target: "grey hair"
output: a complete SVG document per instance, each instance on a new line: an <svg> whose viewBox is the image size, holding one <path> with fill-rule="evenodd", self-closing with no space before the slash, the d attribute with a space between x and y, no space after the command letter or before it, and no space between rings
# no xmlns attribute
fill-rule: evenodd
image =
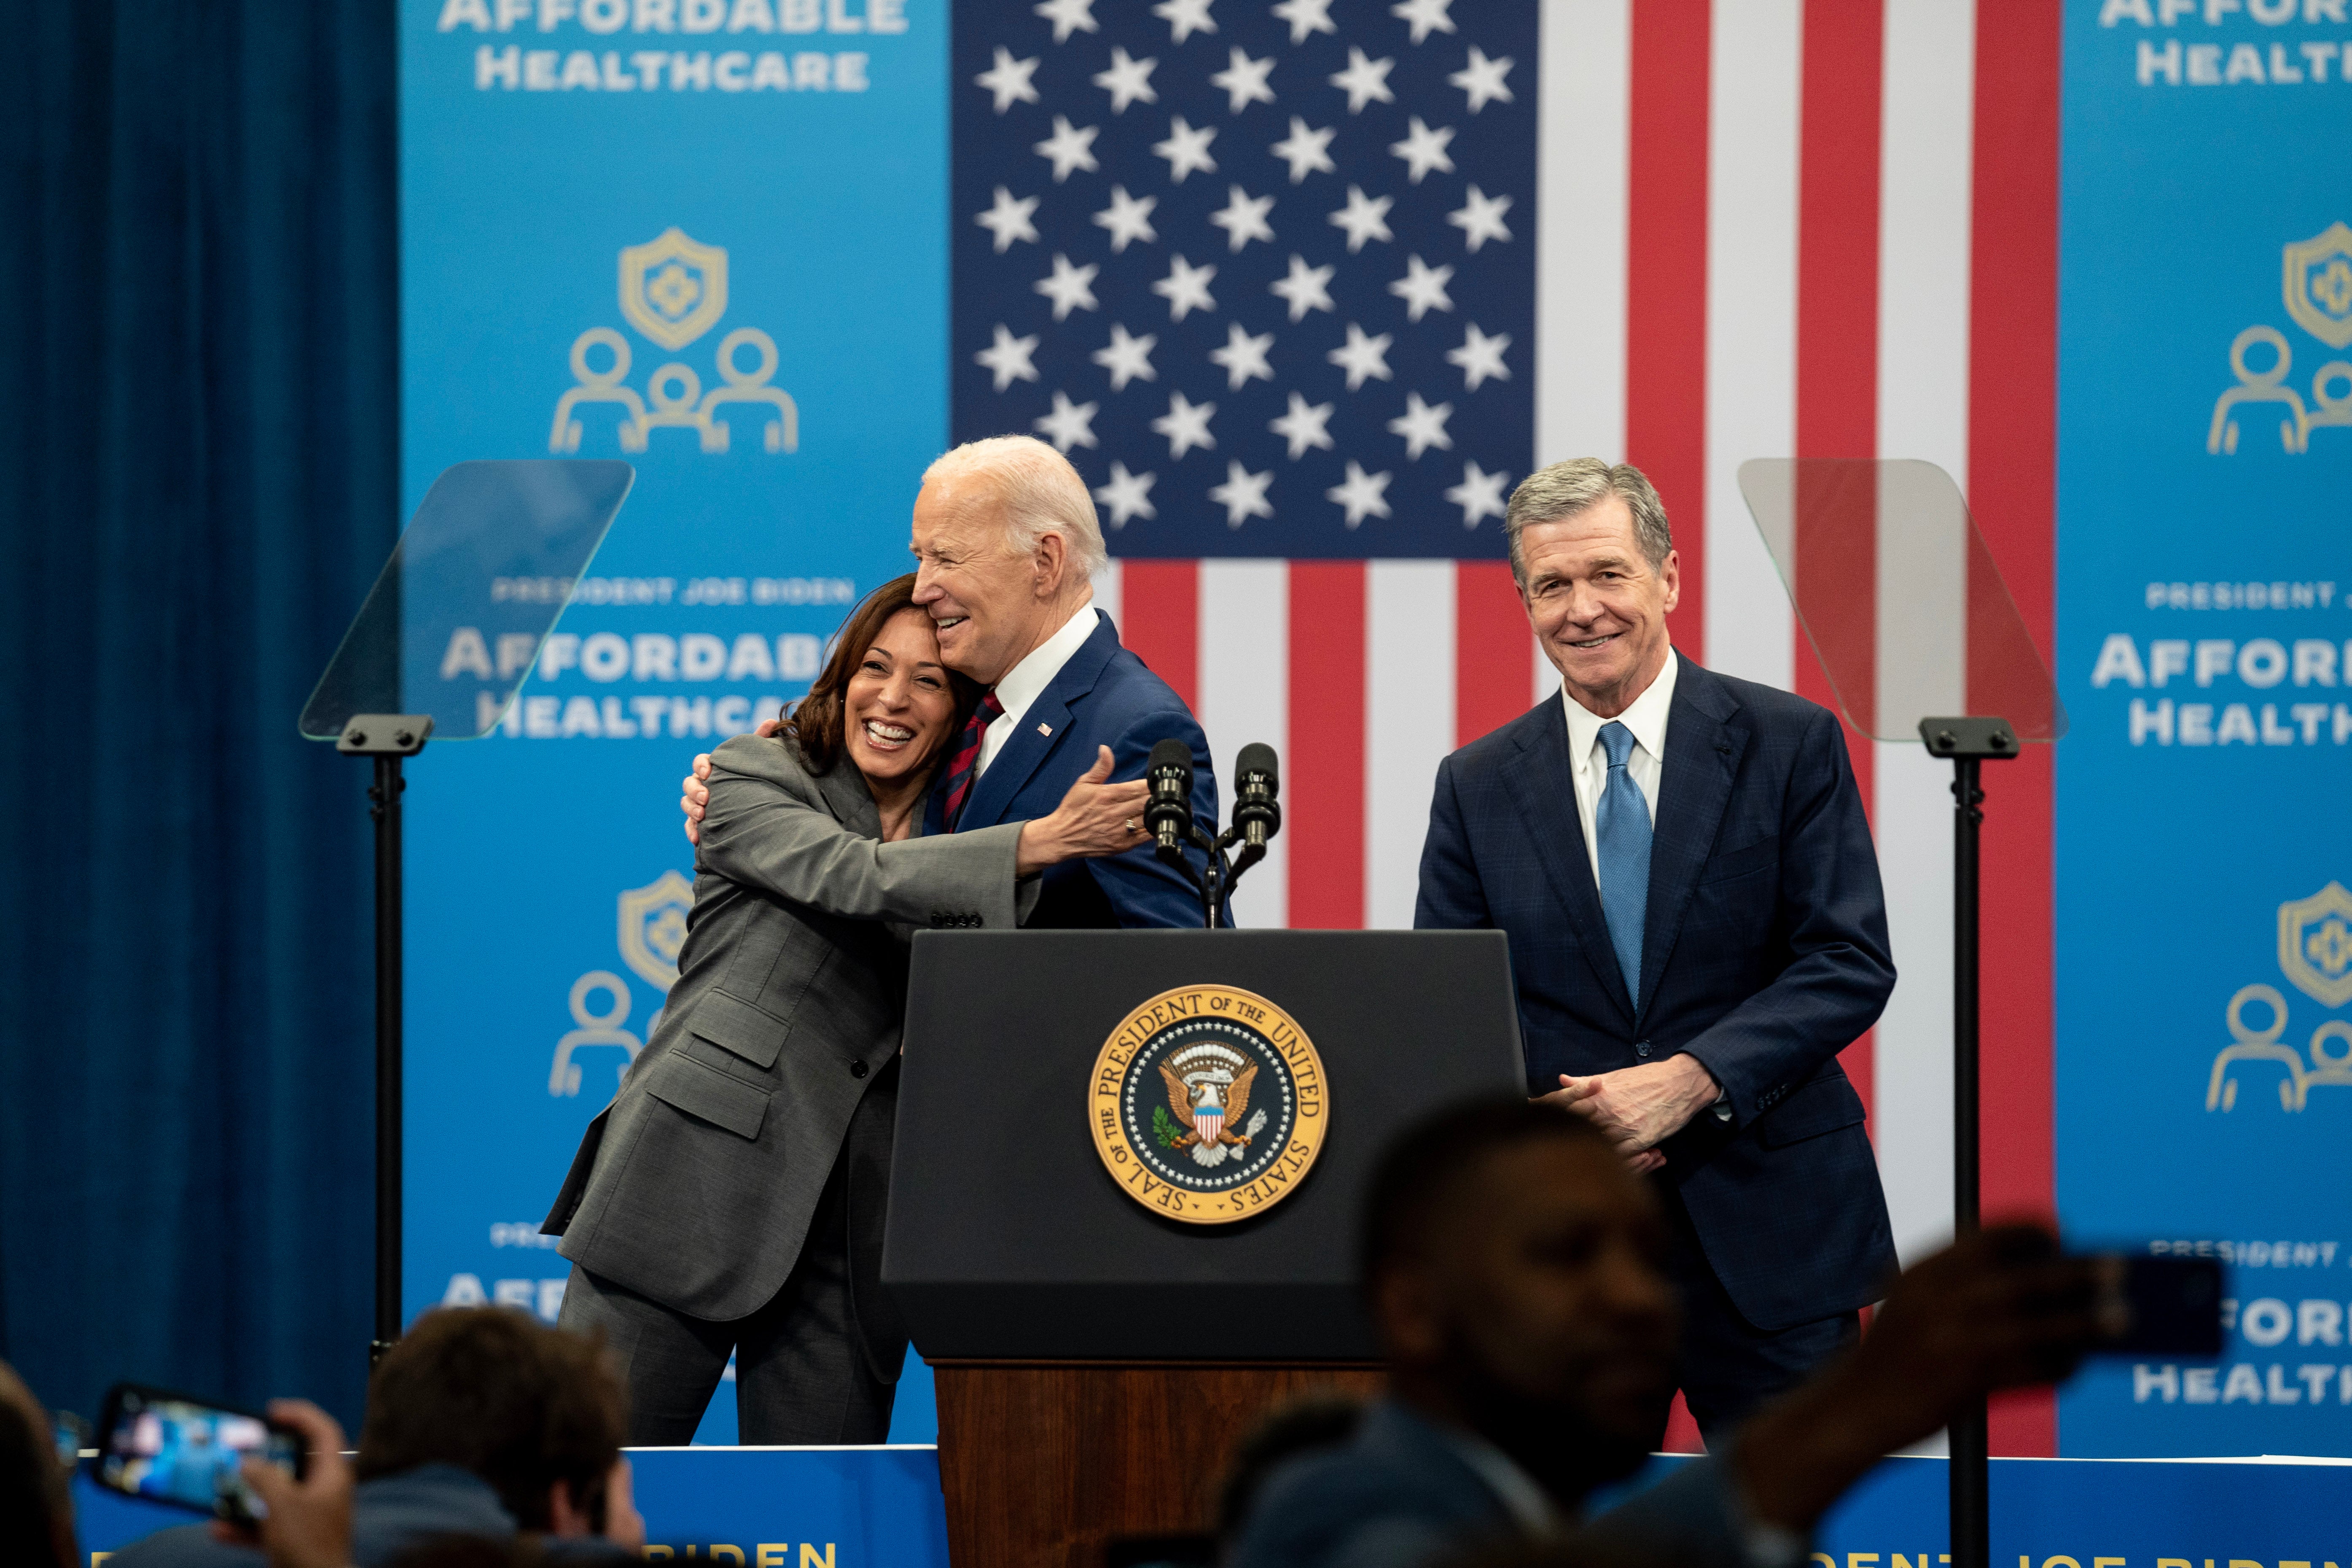
<svg viewBox="0 0 2352 1568"><path fill-rule="evenodd" d="M1108 552L1092 496L1080 475L1059 450L1031 436L1003 436L967 442L937 458L923 474L923 483L980 476L993 483L993 497L1003 504L1007 551L1015 555L1030 555L1046 533L1060 534L1071 561L1090 579L1108 568Z"/></svg>
<svg viewBox="0 0 2352 1568"><path fill-rule="evenodd" d="M1525 527L1566 520L1613 495L1624 500L1631 514L1636 543L1653 569L1661 565L1674 546L1668 518L1654 488L1640 469L1628 463L1612 465L1600 458L1587 458L1557 462L1529 475L1512 491L1504 520L1514 581L1524 593L1527 582L1522 541Z"/></svg>

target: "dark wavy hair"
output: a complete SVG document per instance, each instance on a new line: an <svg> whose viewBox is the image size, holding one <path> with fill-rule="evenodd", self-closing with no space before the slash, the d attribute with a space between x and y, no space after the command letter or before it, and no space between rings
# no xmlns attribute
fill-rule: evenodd
<svg viewBox="0 0 2352 1568"><path fill-rule="evenodd" d="M430 1310L386 1353L372 1376L354 1474L362 1482L435 1462L457 1466L488 1483L521 1529L549 1530L551 1489L560 1479L601 1530L607 1475L618 1458L627 1426L627 1394L600 1340L546 1326L513 1309L486 1306Z"/></svg>
<svg viewBox="0 0 2352 1568"><path fill-rule="evenodd" d="M790 737L812 773L825 773L839 761L845 748L845 696L847 685L888 620L902 610L915 607L916 575L908 573L877 586L854 611L837 635L833 652L807 694L784 710L779 734ZM967 678L951 670L948 676L956 708L949 734L955 734L977 705L983 689Z"/></svg>

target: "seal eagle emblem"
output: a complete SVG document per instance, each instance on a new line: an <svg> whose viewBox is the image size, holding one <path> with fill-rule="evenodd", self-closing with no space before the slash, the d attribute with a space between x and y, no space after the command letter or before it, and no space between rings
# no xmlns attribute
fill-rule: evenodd
<svg viewBox="0 0 2352 1568"><path fill-rule="evenodd" d="M1215 1046L1202 1046L1181 1055L1196 1065L1206 1059L1213 1064L1187 1080L1173 1059L1159 1063L1159 1070L1167 1086L1172 1112L1187 1130L1170 1145L1174 1148L1191 1150L1196 1162L1206 1166L1221 1163L1224 1150L1244 1148L1252 1142L1250 1135L1224 1131L1228 1119L1239 1127L1247 1113L1252 1085L1259 1068L1255 1062L1232 1071L1233 1052ZM1265 1111L1252 1126L1263 1129Z"/></svg>
<svg viewBox="0 0 2352 1568"><path fill-rule="evenodd" d="M1201 984L1164 992L1136 1007L1109 1037L1097 1058L1090 1088L1090 1117L1096 1145L1108 1171L1130 1197L1177 1221L1203 1225L1230 1223L1263 1211L1295 1191L1320 1152L1330 1117L1321 1062L1310 1040L1289 1016L1264 996L1228 986Z"/></svg>

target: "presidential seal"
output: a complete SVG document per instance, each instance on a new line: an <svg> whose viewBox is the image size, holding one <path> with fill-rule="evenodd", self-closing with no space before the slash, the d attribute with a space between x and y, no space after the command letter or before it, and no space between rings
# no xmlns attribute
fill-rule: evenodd
<svg viewBox="0 0 2352 1568"><path fill-rule="evenodd" d="M1322 1064L1311 1042L1288 1016L1263 996L1224 985L1179 987L1154 996L1129 1014L1106 1041L1095 1065L1089 1108L1094 1139L1107 1170L1130 1197L1174 1220L1199 1225L1228 1224L1261 1212L1289 1195L1313 1167L1330 1119Z"/></svg>

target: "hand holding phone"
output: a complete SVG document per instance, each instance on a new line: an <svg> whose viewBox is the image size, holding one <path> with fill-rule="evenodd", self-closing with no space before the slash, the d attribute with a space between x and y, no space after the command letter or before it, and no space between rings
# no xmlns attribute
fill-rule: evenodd
<svg viewBox="0 0 2352 1568"><path fill-rule="evenodd" d="M247 1458L240 1473L266 1509L257 1525L218 1521L211 1528L215 1540L261 1548L273 1568L343 1568L350 1563L354 1478L342 1452L344 1435L331 1416L306 1400L278 1400L271 1403L267 1413L273 1425L295 1430L306 1443L310 1460L299 1479L262 1459Z"/></svg>
<svg viewBox="0 0 2352 1568"><path fill-rule="evenodd" d="M2219 1358L2223 1347L2221 1310L2223 1289L2221 1267L2217 1261L2192 1258L2126 1256L2120 1259L2120 1278L2116 1287L2127 1325L2093 1352L2104 1355L2175 1356L2191 1359Z"/></svg>
<svg viewBox="0 0 2352 1568"><path fill-rule="evenodd" d="M143 1385L122 1384L108 1392L100 1418L93 1475L98 1483L125 1494L208 1513L224 1520L248 1523L262 1517L268 1508L242 1472L248 1458L274 1467L297 1480L303 1476L308 1457L303 1435L298 1428L264 1415Z"/></svg>

